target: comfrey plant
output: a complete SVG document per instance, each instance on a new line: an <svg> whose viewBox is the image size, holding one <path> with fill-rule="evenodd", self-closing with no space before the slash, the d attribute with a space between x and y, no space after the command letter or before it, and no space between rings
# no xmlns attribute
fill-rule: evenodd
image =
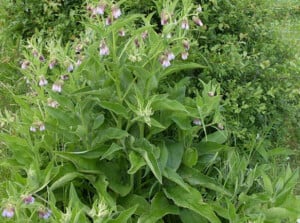
<svg viewBox="0 0 300 223"><path fill-rule="evenodd" d="M190 97L186 95L189 78L177 79L182 70L193 69L199 72L204 66L188 60L189 50L195 45L190 32L204 32L201 19L202 8L188 0L176 1L165 1L163 5L157 4L160 20L158 24L152 22L154 13L149 15L127 14L122 7L122 2L101 1L96 3L92 2L87 3L86 10L85 32L70 44L62 47L59 41L45 41L34 38L28 43L20 69L24 75L28 88L27 95L13 96L20 107L18 114L21 122L12 124L10 133L1 133L1 140L11 153L11 157L3 163L16 170L11 182L7 183L8 199L3 202L3 218L29 219L33 222L48 220L52 222L197 222L220 222L231 217L223 213L223 209L215 204L206 191L218 192L229 201L233 194L224 189L222 185L206 175L210 167L220 160L220 154L231 149L221 144L226 141L227 133L220 110L221 97L218 84L203 83L203 90Z"/></svg>

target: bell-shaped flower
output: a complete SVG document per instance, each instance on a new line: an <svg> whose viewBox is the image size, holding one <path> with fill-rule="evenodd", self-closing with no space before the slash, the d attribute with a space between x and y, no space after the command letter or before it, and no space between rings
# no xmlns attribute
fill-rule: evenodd
<svg viewBox="0 0 300 223"><path fill-rule="evenodd" d="M45 86L49 83L48 82L47 80L44 76L40 76L39 81L39 86L42 86L40 87Z"/></svg>
<svg viewBox="0 0 300 223"><path fill-rule="evenodd" d="M113 18L117 19L118 18L120 17L122 13L121 12L120 8L118 6L114 5L113 5L111 9L112 11Z"/></svg>
<svg viewBox="0 0 300 223"><path fill-rule="evenodd" d="M100 56L110 55L109 54L110 52L108 46L104 40L102 40L99 47L100 49L100 53L99 51Z"/></svg>

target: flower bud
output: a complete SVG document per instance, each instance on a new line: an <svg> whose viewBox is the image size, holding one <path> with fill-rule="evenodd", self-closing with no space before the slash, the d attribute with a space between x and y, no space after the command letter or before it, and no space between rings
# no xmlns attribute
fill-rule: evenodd
<svg viewBox="0 0 300 223"><path fill-rule="evenodd" d="M161 25L167 25L169 21L169 16L164 10L161 14Z"/></svg>
<svg viewBox="0 0 300 223"><path fill-rule="evenodd" d="M62 80L59 80L55 82L52 86L52 91L60 93L62 92L62 88L63 82Z"/></svg>
<svg viewBox="0 0 300 223"><path fill-rule="evenodd" d="M58 108L59 104L58 102L50 98L48 98L47 101L48 106L54 108Z"/></svg>
<svg viewBox="0 0 300 223"><path fill-rule="evenodd" d="M119 36L124 37L126 35L125 30L124 28L123 28L119 30L119 33L118 31Z"/></svg>
<svg viewBox="0 0 300 223"><path fill-rule="evenodd" d="M200 18L195 16L193 16L193 20L195 24L199 26L203 26L203 24Z"/></svg>
<svg viewBox="0 0 300 223"><path fill-rule="evenodd" d="M51 62L49 64L49 69L53 69L57 62L56 59L55 59L51 60Z"/></svg>
<svg viewBox="0 0 300 223"><path fill-rule="evenodd" d="M183 43L182 41L184 49L188 51L190 48L190 44L188 40L183 40Z"/></svg>
<svg viewBox="0 0 300 223"><path fill-rule="evenodd" d="M166 55L162 55L160 58L160 62L164 68L166 68L170 66L171 65L170 61Z"/></svg>

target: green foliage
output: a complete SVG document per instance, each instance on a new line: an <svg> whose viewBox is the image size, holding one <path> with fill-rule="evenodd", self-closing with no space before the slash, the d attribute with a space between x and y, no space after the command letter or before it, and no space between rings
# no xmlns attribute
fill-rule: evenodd
<svg viewBox="0 0 300 223"><path fill-rule="evenodd" d="M261 1L202 1L202 10L190 0L176 1L122 1L113 3L108 1L55 1L29 2L25 9L20 8L24 4L15 0L17 12L12 18L21 21L26 18L12 41L22 38L22 57L19 82L23 91L16 90L4 83L5 95L14 100L15 108L0 113L1 134L1 150L6 153L0 165L13 173L3 186L6 190L2 204L2 213L6 222L39 222L41 218L53 222L104 222L118 223L135 222L139 223L168 222L196 223L201 222L295 222L299 216L300 200L293 194L298 178L298 170L292 172L287 159L295 152L284 148L272 148L271 138L281 133L270 128L281 123L279 111L292 114L291 122L295 123L297 111L289 106L298 103L298 93L291 79L271 86L272 78L294 77L293 71L298 72L296 65L289 67L287 61L294 57L267 27L262 18L265 13L272 14ZM35 20L29 19L33 12L44 15ZM182 21L188 21L189 29L182 29ZM6 63L6 79L11 71ZM189 52L189 58L185 58L180 54ZM4 19L7 31L10 25ZM26 28L36 26L36 31ZM283 99L282 94L288 95L288 99ZM106 8L103 16L101 7ZM8 7L12 1L6 1Z"/></svg>

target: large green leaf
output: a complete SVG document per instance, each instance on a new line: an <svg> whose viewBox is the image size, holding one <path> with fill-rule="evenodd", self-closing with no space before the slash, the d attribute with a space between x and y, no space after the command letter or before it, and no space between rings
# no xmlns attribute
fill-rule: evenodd
<svg viewBox="0 0 300 223"><path fill-rule="evenodd" d="M180 167L179 173L180 175L185 181L194 186L202 186L228 196L232 196L232 194L221 185L218 184L214 179L207 176L203 174L197 170L193 168L186 167L182 167L181 169Z"/></svg>
<svg viewBox="0 0 300 223"><path fill-rule="evenodd" d="M98 102L100 106L110 111L114 112L114 113L127 119L129 118L129 115L127 109L120 103L105 101L100 101Z"/></svg>
<svg viewBox="0 0 300 223"><path fill-rule="evenodd" d="M116 139L122 139L128 136L128 133L124 130L116 128L113 128L111 127L103 130L99 130L99 132L96 137L93 141L93 145L99 144L109 140Z"/></svg>
<svg viewBox="0 0 300 223"><path fill-rule="evenodd" d="M152 103L152 107L154 111L161 110L174 111L178 111L188 113L188 112L183 104L176 100L172 100L165 97L159 98L158 96L157 99Z"/></svg>
<svg viewBox="0 0 300 223"><path fill-rule="evenodd" d="M162 217L168 214L176 215L179 214L179 211L177 207L173 205L169 204L168 200L166 198L163 193L157 193L153 199L151 203L151 205L150 210L149 210L145 213L138 219L138 223L152 223L156 222L161 219L162 219Z"/></svg>
<svg viewBox="0 0 300 223"><path fill-rule="evenodd" d="M144 159L140 155L133 151L132 150L129 154L129 159L131 166L129 170L128 171L129 174L133 174L137 172L141 167L146 165L146 163Z"/></svg>
<svg viewBox="0 0 300 223"><path fill-rule="evenodd" d="M122 211L116 219L111 219L107 221L104 222L109 223L127 223L128 221L135 212L137 208L138 205L136 205L124 211Z"/></svg>
<svg viewBox="0 0 300 223"><path fill-rule="evenodd" d="M228 138L228 132L225 130L220 130L218 131L217 131L208 135L206 136L208 137L204 137L202 141L205 142L214 142L220 144L222 144L226 142Z"/></svg>
<svg viewBox="0 0 300 223"><path fill-rule="evenodd" d="M162 174L158 161L155 156L154 151L155 148L154 147L149 141L145 139L142 139L137 141L137 146L139 147L133 147L133 149L139 153L144 159L150 169L159 182L162 184Z"/></svg>
<svg viewBox="0 0 300 223"><path fill-rule="evenodd" d="M203 201L201 193L196 189L192 187L189 188L190 193L187 193L182 187L173 185L165 188L164 187L164 192L168 198L173 200L175 204L181 207L189 209L195 212L209 220L212 223L221 223L221 222L214 212L212 207L208 204L204 202Z"/></svg>
<svg viewBox="0 0 300 223"><path fill-rule="evenodd" d="M95 182L91 182L94 187L96 190L98 196L101 201L102 197L106 202L111 209L116 210L116 202L115 200L110 194L107 190L108 184L109 184L105 176L103 175L99 175L97 180Z"/></svg>
<svg viewBox="0 0 300 223"><path fill-rule="evenodd" d="M176 171L168 167L166 167L163 172L163 176L172 181L180 186L188 192L189 192L189 188L187 184L186 184L178 173L176 173Z"/></svg>
<svg viewBox="0 0 300 223"><path fill-rule="evenodd" d="M182 161L182 159L184 152L184 147L182 143L171 142L167 142L166 145L168 152L168 157L167 166L172 169L175 170L177 170L179 167Z"/></svg>

